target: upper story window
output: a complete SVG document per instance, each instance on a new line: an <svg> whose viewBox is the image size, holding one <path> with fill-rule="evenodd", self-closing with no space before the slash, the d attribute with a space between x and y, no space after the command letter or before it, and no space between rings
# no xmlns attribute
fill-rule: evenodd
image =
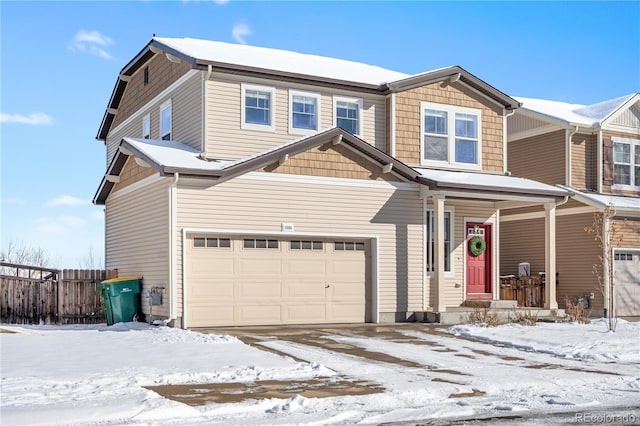
<svg viewBox="0 0 640 426"><path fill-rule="evenodd" d="M162 140L171 140L172 135L172 110L171 99L162 104L160 111L160 136Z"/></svg>
<svg viewBox="0 0 640 426"><path fill-rule="evenodd" d="M242 96L241 128L245 129L275 131L275 88L271 87L246 84L241 84Z"/></svg>
<svg viewBox="0 0 640 426"><path fill-rule="evenodd" d="M614 138L614 185L621 189L640 189L640 140L618 138Z"/></svg>
<svg viewBox="0 0 640 426"><path fill-rule="evenodd" d="M320 114L319 115L320 94L290 90L290 112L289 129L290 133L307 134L318 130Z"/></svg>
<svg viewBox="0 0 640 426"><path fill-rule="evenodd" d="M421 146L421 164L452 167L479 169L481 165L482 142L481 137L481 110L426 102L421 102L421 133L422 137Z"/></svg>
<svg viewBox="0 0 640 426"><path fill-rule="evenodd" d="M142 125L142 134L144 139L150 139L150 114L146 114L143 118Z"/></svg>
<svg viewBox="0 0 640 426"><path fill-rule="evenodd" d="M361 114L363 102L362 99L354 98L340 97L336 96L334 99L334 113L335 120L334 125L343 129L355 135L361 135Z"/></svg>

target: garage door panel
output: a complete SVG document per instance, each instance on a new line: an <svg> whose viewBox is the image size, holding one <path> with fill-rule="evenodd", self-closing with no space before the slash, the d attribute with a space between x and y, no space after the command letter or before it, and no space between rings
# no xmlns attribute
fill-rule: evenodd
<svg viewBox="0 0 640 426"><path fill-rule="evenodd" d="M618 252L614 261L614 268L615 292L616 314L619 316L640 316L640 253L632 251L628 252Z"/></svg>
<svg viewBox="0 0 640 426"><path fill-rule="evenodd" d="M236 305L236 318L238 323L249 325L257 325L262 324L266 325L273 324L278 324L282 323L281 307L281 303L261 303L252 305L247 304L243 305Z"/></svg>
<svg viewBox="0 0 640 426"><path fill-rule="evenodd" d="M291 259L286 262L286 272L289 274L311 275L320 274L327 274L327 259Z"/></svg>
<svg viewBox="0 0 640 426"><path fill-rule="evenodd" d="M264 297L273 298L282 298L282 293L281 289L282 285L280 280L273 280L259 279L255 281L249 280L247 278L243 277L241 281L237 285L237 289L236 296L239 298L244 300L249 299L266 298Z"/></svg>
<svg viewBox="0 0 640 426"><path fill-rule="evenodd" d="M243 258L236 260L236 273L243 276L275 275L280 276L282 272L281 259L277 258L273 259L256 259L252 258L242 259Z"/></svg>
<svg viewBox="0 0 640 426"><path fill-rule="evenodd" d="M285 308L287 322L299 324L308 323L321 323L326 322L327 318L326 309L326 304L322 303L323 304L302 304L298 305L294 304L287 304Z"/></svg>
<svg viewBox="0 0 640 426"><path fill-rule="evenodd" d="M324 298L326 295L326 284L324 281L320 282L316 281L314 282L306 280L301 281L299 280L293 280L291 281L285 281L286 296L288 299L311 298Z"/></svg>
<svg viewBox="0 0 640 426"><path fill-rule="evenodd" d="M209 247L194 247L191 238L186 256L187 292L187 326L294 324L305 324L335 322L364 322L366 308L367 252L354 250L355 244L346 245L352 251L334 249L334 241L323 239L323 244L298 244L299 249L292 248L293 244L287 239L279 239L278 248L245 248L245 240L251 236L231 238L231 248ZM215 234L206 236L215 238Z"/></svg>

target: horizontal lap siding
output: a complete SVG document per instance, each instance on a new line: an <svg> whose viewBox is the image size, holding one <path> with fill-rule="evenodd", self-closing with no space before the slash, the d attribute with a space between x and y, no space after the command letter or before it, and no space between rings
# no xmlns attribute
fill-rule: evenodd
<svg viewBox="0 0 640 426"><path fill-rule="evenodd" d="M417 191L396 190L377 187L371 188L292 182L273 182L244 178L237 178L231 181L205 189L205 183L181 181L179 195L178 228L197 228L272 232L279 236L282 223L294 223L296 233L349 234L364 234L379 237L379 312L410 312L422 310L422 263L423 259L422 204Z"/></svg>
<svg viewBox="0 0 640 426"><path fill-rule="evenodd" d="M289 89L321 94L319 131L334 126L333 95L363 99L363 134L361 138L382 150L385 150L385 100L383 96L357 92L351 92L323 87L294 84L273 80L266 80L215 73L206 85L207 137L207 156L214 158L238 159L304 136L297 134L289 134ZM241 129L241 111L242 83L261 85L276 88L275 105L275 132Z"/></svg>
<svg viewBox="0 0 640 426"><path fill-rule="evenodd" d="M614 222L616 227L620 229L623 236L622 242L620 244L621 247L626 248L640 248L640 219L630 217L625 219L615 219Z"/></svg>
<svg viewBox="0 0 640 426"><path fill-rule="evenodd" d="M169 290L169 197L167 180L162 179L123 195L114 194L106 201L106 261L107 269L118 269L119 277L144 276L144 286L141 296L143 312L148 315L148 300L146 295L152 286L165 286L163 305L153 307L153 315L168 316Z"/></svg>
<svg viewBox="0 0 640 426"><path fill-rule="evenodd" d="M489 101L459 83L445 85L441 83L432 84L400 92L395 95L396 103L396 142L395 146L396 158L410 165L416 165L421 163L420 152L422 138L420 134L421 120L420 102L423 101L463 107L480 109L482 113L482 170L503 172L503 121L502 110Z"/></svg>
<svg viewBox="0 0 640 426"><path fill-rule="evenodd" d="M165 101L171 98L172 108L172 139L189 145L196 149L201 150L202 130L202 72L194 72L192 76L173 91L147 107L136 112L136 117L117 129L113 126L116 131L110 133L107 138L107 166L112 159L123 137L142 138L142 120L145 115L150 114L150 139L160 139L160 108ZM166 88L174 80L168 80ZM125 92L125 99L129 94Z"/></svg>
<svg viewBox="0 0 640 426"><path fill-rule="evenodd" d="M554 132L514 141L508 142L508 170L515 176L528 178L553 185L565 183L565 130L560 130Z"/></svg>

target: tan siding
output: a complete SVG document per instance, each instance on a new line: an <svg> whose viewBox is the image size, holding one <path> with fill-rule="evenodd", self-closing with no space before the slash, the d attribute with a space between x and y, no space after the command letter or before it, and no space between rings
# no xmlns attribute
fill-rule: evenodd
<svg viewBox="0 0 640 426"><path fill-rule="evenodd" d="M420 102L425 101L430 102L478 109L482 110L482 169L488 171L496 171L501 172L503 168L503 158L502 154L503 146L503 121L502 110L486 99L458 83L451 84L436 83L396 93L396 158L410 165L420 164L420 153L421 137L420 132L421 122Z"/></svg>
<svg viewBox="0 0 640 426"><path fill-rule="evenodd" d="M379 237L379 287L380 311L389 313L422 311L422 284L423 241L422 228L422 203L416 191L396 190L378 187L372 188L290 182L272 182L247 178L239 178L211 187L205 182L181 180L179 194L178 227L267 232L280 233L282 223L293 223L297 233L348 234L374 235Z"/></svg>
<svg viewBox="0 0 640 426"><path fill-rule="evenodd" d="M623 239L620 246L624 248L640 248L640 219L630 217L625 219L615 219L614 221L618 227L622 230L623 235Z"/></svg>
<svg viewBox="0 0 640 426"><path fill-rule="evenodd" d="M191 69L190 65L183 62L177 63L170 62L162 55L155 55L146 65L149 69L149 82L146 86L144 83L144 67L142 67L131 76L131 80L127 84L126 89L113 123L112 128L116 127L150 101Z"/></svg>
<svg viewBox="0 0 640 426"><path fill-rule="evenodd" d="M272 80L263 80L226 74L216 73L206 84L207 146L207 155L212 158L238 159L304 136L297 134L289 134L289 89L312 92L321 94L320 109L320 130L334 126L333 95L359 98L363 98L363 134L361 138L384 151L386 142L385 133L385 98L380 95L346 91L317 86L293 84ZM241 83L262 85L276 88L275 103L275 131L246 130L241 128Z"/></svg>
<svg viewBox="0 0 640 426"><path fill-rule="evenodd" d="M621 126L629 127L629 130L632 131L632 129L640 129L640 103L636 103L626 110L619 115L611 124Z"/></svg>
<svg viewBox="0 0 640 426"><path fill-rule="evenodd" d="M189 78L173 91L158 99L146 108L140 109L136 115L119 128L113 127L113 131L108 135L106 143L107 147L107 166L112 159L123 137L133 137L138 138L142 137L142 124L143 118L146 114L150 114L151 134L151 139L160 139L160 107L166 100L171 99L172 107L172 139L186 144L198 150L202 149L202 72L195 72Z"/></svg>
<svg viewBox="0 0 640 426"><path fill-rule="evenodd" d="M392 155L391 148L391 132L393 116L392 115L392 96L387 96L385 100L385 106L386 110L385 118L386 116L385 139L385 147L384 152L388 154L388 155Z"/></svg>
<svg viewBox="0 0 640 426"><path fill-rule="evenodd" d="M131 156L127 162L120 175L120 180L115 186L112 192L114 193L124 188L145 178L153 175L158 173L154 168L150 167L140 167Z"/></svg>
<svg viewBox="0 0 640 426"><path fill-rule="evenodd" d="M572 136L571 147L571 170L572 168L571 183L572 187L579 189L593 190L597 189L597 135L592 135L576 134Z"/></svg>
<svg viewBox="0 0 640 426"><path fill-rule="evenodd" d="M621 132L617 131L603 131L603 139L611 139L612 137L616 137L634 139L640 139L640 129L636 129L636 130L630 133ZM627 196L640 196L640 191L634 191L614 189L609 185L603 182L602 188L602 192L608 194L620 195ZM607 174L603 172L603 177ZM605 164L603 167L607 167Z"/></svg>
<svg viewBox="0 0 640 426"><path fill-rule="evenodd" d="M554 132L529 138L508 142L508 169L514 176L527 178L554 185L565 183L565 146L566 142L564 130Z"/></svg>
<svg viewBox="0 0 640 426"><path fill-rule="evenodd" d="M169 201L167 187L167 180L162 179L122 195L115 193L106 200L106 234L105 238L106 250L106 268L111 269L117 268L120 277L135 276L143 276L142 304L143 312L148 315L148 304L145 296L152 286L165 286L163 305L153 307L153 316L169 316L169 252Z"/></svg>
<svg viewBox="0 0 640 426"><path fill-rule="evenodd" d="M557 217L556 222L556 268L558 275L558 302L561 308L565 308L565 296L571 298L595 292L595 299L591 301L593 310L601 310L603 306L603 299L597 288L597 278L593 273L593 266L598 260L601 250L594 238L586 232L585 228L593 224L593 213ZM544 219L534 219L515 222L501 223L501 275L518 274L518 262L530 262L532 275L544 271L545 254L544 249Z"/></svg>
<svg viewBox="0 0 640 426"><path fill-rule="evenodd" d="M276 162L262 169L262 171L289 174L347 178L352 179L396 181L402 180L392 173L383 174L380 165L373 163L367 159L351 150L342 146L333 146L328 143L291 157L285 164L281 165Z"/></svg>
<svg viewBox="0 0 640 426"><path fill-rule="evenodd" d="M515 114L507 118L508 127L508 131L509 135L517 133L531 130L547 126L550 124L544 121L533 118L520 114L517 111Z"/></svg>

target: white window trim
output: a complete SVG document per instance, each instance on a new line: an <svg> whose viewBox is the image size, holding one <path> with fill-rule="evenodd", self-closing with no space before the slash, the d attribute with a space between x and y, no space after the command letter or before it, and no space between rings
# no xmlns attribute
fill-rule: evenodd
<svg viewBox="0 0 640 426"><path fill-rule="evenodd" d="M142 136L143 140L145 138L150 139L151 137L151 126L150 113L147 113L144 117L143 115L142 124ZM145 127L148 127L149 131L145 135Z"/></svg>
<svg viewBox="0 0 640 426"><path fill-rule="evenodd" d="M449 105L427 102L422 101L420 105L420 164L430 166L443 167L470 170L481 170L482 166L482 111L479 109ZM424 139L425 129L424 109L433 109L447 112L448 116L448 121L447 125L448 129L448 155L449 161L428 160L424 158ZM477 116L478 130L477 128L478 140L477 164L455 162L455 113L463 113Z"/></svg>
<svg viewBox="0 0 640 426"><path fill-rule="evenodd" d="M241 83L241 128L247 130L255 130L260 131L275 132L276 89L275 87L258 85L245 83ZM268 92L270 95L270 105L269 118L270 124L268 125L252 123L246 123L246 90L254 90L264 92Z"/></svg>
<svg viewBox="0 0 640 426"><path fill-rule="evenodd" d="M312 134L317 132L320 128L321 118L321 94L312 92L308 92L289 89L289 112L288 116L289 128L288 130L289 134L304 135ZM293 96L299 96L312 97L316 99L316 129L309 129L293 128Z"/></svg>
<svg viewBox="0 0 640 426"><path fill-rule="evenodd" d="M635 164L635 146L640 146L640 140L627 138L613 137L612 138L613 143L623 143L630 144L630 185L620 184L616 184L614 183L611 187L612 189L617 190L640 191L640 186L634 186L635 178L635 167L640 165L640 164ZM616 168L615 167L615 147L613 147L614 150L612 167ZM611 172L615 180L614 170L611 171Z"/></svg>
<svg viewBox="0 0 640 426"><path fill-rule="evenodd" d="M455 275L455 256L456 245L455 222L455 206L447 206L443 211L450 213L450 248L449 252L450 260L450 271L445 270L444 274L446 278L453 278ZM428 239L429 235L429 224L427 221L427 213L434 213L434 205L425 202L423 211L424 239L424 266L425 276L432 277L435 271L429 271L429 243Z"/></svg>
<svg viewBox="0 0 640 426"><path fill-rule="evenodd" d="M160 139L163 139L164 135L170 134L172 139L174 138L173 131L173 118L172 103L171 98L161 104L159 117L160 121L159 125L160 129ZM162 125L163 125L162 120L162 112L168 108L172 109L171 110L170 117L170 121L169 123L170 127L168 131L163 132Z"/></svg>
<svg viewBox="0 0 640 426"><path fill-rule="evenodd" d="M333 126L337 128L337 102L343 102L354 103L358 105L358 111L357 136L362 136L363 122L363 98L357 98L341 96L333 95Z"/></svg>

